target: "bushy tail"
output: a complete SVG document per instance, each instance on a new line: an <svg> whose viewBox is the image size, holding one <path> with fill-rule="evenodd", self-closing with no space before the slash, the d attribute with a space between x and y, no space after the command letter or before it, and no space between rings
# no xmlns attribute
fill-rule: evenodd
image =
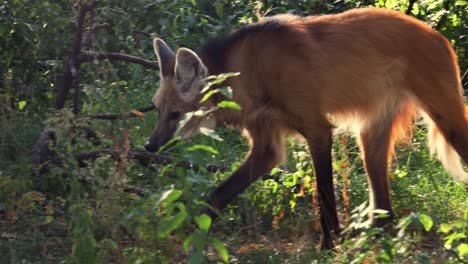
<svg viewBox="0 0 468 264"><path fill-rule="evenodd" d="M460 157L456 151L443 135L442 133L434 122L428 118L426 118L428 125L428 138L429 146L431 154L436 154L438 158L441 162L450 175L455 178L468 184L468 173L464 170L462 162ZM468 121L468 106L465 111L465 117L467 123Z"/></svg>

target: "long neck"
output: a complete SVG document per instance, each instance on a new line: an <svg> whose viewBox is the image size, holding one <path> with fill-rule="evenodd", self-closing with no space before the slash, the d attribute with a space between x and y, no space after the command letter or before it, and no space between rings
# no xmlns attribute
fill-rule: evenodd
<svg viewBox="0 0 468 264"><path fill-rule="evenodd" d="M199 55L207 68L210 75L217 75L226 72L227 66L229 62L227 58L228 58L228 54L223 54L215 57L214 55L219 55L221 54L211 54L208 52L204 52ZM242 110L238 110L227 108L220 108L214 112L214 116L216 120L217 124L221 124L230 125L236 127L242 127ZM227 101L232 100L221 93L214 93L210 98L211 104L214 106L223 101ZM220 85L211 87L210 89L214 89L219 88L224 86L228 86L232 87L233 83L228 80Z"/></svg>
<svg viewBox="0 0 468 264"><path fill-rule="evenodd" d="M246 30L246 27L241 27L240 29L227 33L213 40L208 42L197 51L202 60L207 68L210 75L217 75L231 71L230 63L231 53L234 47L246 37L250 30ZM243 111L227 108L220 108L214 113L217 123L222 123L239 127L243 127ZM211 98L211 103L215 106L220 102L226 100L233 100L228 98L220 93L216 93ZM222 86L231 86L234 91L234 97L235 99L236 88L238 89L241 87L234 87L237 82L233 82L231 77L222 84ZM218 88L220 87L212 87L212 89ZM236 102L240 104L243 102Z"/></svg>

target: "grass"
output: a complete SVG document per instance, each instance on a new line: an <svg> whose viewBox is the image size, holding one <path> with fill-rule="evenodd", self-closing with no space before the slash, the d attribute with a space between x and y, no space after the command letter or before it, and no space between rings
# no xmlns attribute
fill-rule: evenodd
<svg viewBox="0 0 468 264"><path fill-rule="evenodd" d="M74 151L92 148L70 130L64 131L58 149L67 163L36 180L30 172L30 149L42 126L38 119L26 113L16 113L8 118L5 141L9 147L2 158L0 173L0 231L0 262L42 262L79 261L85 252L93 252L97 262L164 262L178 258L188 260L181 245L188 237L193 221L208 192L221 183L230 173L212 174L181 169L173 166L148 168L130 162L123 164L104 157L84 168L80 168L69 158ZM423 263L428 260L438 263L458 263L467 259L460 254L459 246L467 243L462 234L444 247L448 236L466 233L468 223L468 192L466 187L450 178L439 163L427 153L424 128L416 127L414 140L409 145L401 146L390 170L393 200L396 222L411 218L412 225L397 228L385 236L380 230L366 227L354 232L353 236L345 235L335 241L337 248L329 252L317 250L320 235L317 202L314 198L314 173L306 147L303 142L288 141L288 160L273 171L276 179L259 180L233 201L214 224L210 236L219 239L228 249L231 263L348 263L354 260L384 263ZM351 218L352 212L368 199L367 179L353 139L338 137L334 146L335 187L339 214L343 226L363 219ZM242 160L248 148L239 132L220 128L219 132L224 142L201 136L180 143L170 151L172 156L182 159L191 159L202 164L209 163L236 167ZM113 147L125 141L125 128L130 128L129 140L134 148L141 148L146 136L150 133L156 117L155 113L148 113L144 120L136 119L113 122L93 121L89 124L104 138L102 147ZM187 211L186 219L168 235L157 239L163 219ZM154 202L161 199L161 194L172 188L181 190L180 204L169 210L170 204L155 210ZM141 197L119 191L128 184L138 186L146 190ZM208 262L220 262L217 250L209 244L204 254ZM193 144L209 145L218 151L216 155L202 150L186 151ZM419 215L428 215L434 223L428 232L424 230ZM88 212L91 220L83 222L79 212ZM440 227L453 225L446 233L441 232ZM77 229L89 236L76 237ZM124 103L123 110L132 108Z"/></svg>

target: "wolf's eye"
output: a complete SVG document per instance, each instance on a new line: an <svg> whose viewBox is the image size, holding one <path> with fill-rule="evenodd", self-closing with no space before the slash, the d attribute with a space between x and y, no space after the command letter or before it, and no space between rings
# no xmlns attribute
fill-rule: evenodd
<svg viewBox="0 0 468 264"><path fill-rule="evenodd" d="M179 118L180 116L180 112L178 111L173 111L175 112L170 112L169 117L170 120L174 120Z"/></svg>

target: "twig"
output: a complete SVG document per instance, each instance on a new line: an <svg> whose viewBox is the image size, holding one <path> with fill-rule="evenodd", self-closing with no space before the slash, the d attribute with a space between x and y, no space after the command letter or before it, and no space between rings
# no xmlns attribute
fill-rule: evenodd
<svg viewBox="0 0 468 264"><path fill-rule="evenodd" d="M144 191L142 188L134 186L125 186L123 190L124 192L136 194L140 196L143 195Z"/></svg>
<svg viewBox="0 0 468 264"><path fill-rule="evenodd" d="M141 165L146 167L157 164L162 166L172 164L178 167L195 171L200 171L201 168L197 165L189 161L179 160L175 160L172 158L165 155L155 154L150 153L146 151L140 150L135 150L133 149L128 152L128 158L135 160ZM83 167L87 166L87 161L94 160L104 155L109 155L116 160L120 158L120 154L116 151L112 149L104 149L91 152L83 152L77 153L73 156L77 159L79 166ZM227 172L232 170L227 167L218 165L208 164L203 167L205 171L210 173L223 172ZM265 174L262 178L263 180L272 179L276 179L276 177L269 174Z"/></svg>
<svg viewBox="0 0 468 264"><path fill-rule="evenodd" d="M90 25L91 25L88 30L84 35L83 45L86 50L88 50L92 48L93 38L94 34L98 31L104 29L110 28L110 24L108 23L102 23L97 25L93 25L94 21L94 17L95 13L93 13L93 16L89 19L91 20Z"/></svg>
<svg viewBox="0 0 468 264"><path fill-rule="evenodd" d="M85 4L81 6L80 12L77 21L77 27L75 40L73 50L71 54L67 64L65 68L64 78L63 83L57 94L55 106L56 109L62 109L65 105L66 98L72 85L75 80L76 74L80 69L80 64L77 59L78 55L80 54L81 50L83 35L83 26L85 18L87 13L93 10L97 5L97 1L92 1L88 4ZM77 85L79 88L79 80Z"/></svg>
<svg viewBox="0 0 468 264"><path fill-rule="evenodd" d="M130 62L139 64L147 68L155 69L158 70L159 66L157 62L151 61L146 60L141 58L125 54L119 53L106 52L104 53L93 53L89 52L87 53L81 53L78 58L78 60L80 63L92 61L101 61L106 59Z"/></svg>
<svg viewBox="0 0 468 264"><path fill-rule="evenodd" d="M461 79L462 85L466 90L468 87L468 70L466 70Z"/></svg>
<svg viewBox="0 0 468 264"><path fill-rule="evenodd" d="M91 32L94 33L99 30L104 29L110 28L110 24L108 23L100 23L102 24L95 25L91 28Z"/></svg>
<svg viewBox="0 0 468 264"><path fill-rule="evenodd" d="M72 87L74 91L73 100L73 114L77 115L80 111L80 103L79 105L80 99L80 92L81 94L80 85L80 78L82 70L78 62L76 69L77 69L77 71L72 82Z"/></svg>
<svg viewBox="0 0 468 264"><path fill-rule="evenodd" d="M440 30L444 25L447 18L449 14L449 10L451 3L451 1L447 0L443 2L445 3L444 4L443 7L445 11L445 12L441 17L439 21L434 28L436 30Z"/></svg>
<svg viewBox="0 0 468 264"><path fill-rule="evenodd" d="M175 164L176 166L197 171L200 170L200 167L193 163L189 161L177 161L167 156L163 155L156 154L152 154L148 152L140 150L130 150L128 153L128 158L136 160L140 164L144 166L148 166L154 164L162 165ZM73 156L77 159L80 166L83 167L87 165L87 161L94 160L104 155L110 155L114 159L119 159L120 155L118 152L112 149L103 149L98 151L77 153ZM221 166L208 164L203 168L208 172L212 173L217 172L223 172L228 171L231 169Z"/></svg>
<svg viewBox="0 0 468 264"><path fill-rule="evenodd" d="M118 114L104 114L88 115L85 117L94 118L92 119L112 120L128 118L135 117L139 117L138 113L135 113L135 111L143 113L148 112L155 109L155 105L148 105L150 106L141 107L132 111L126 113Z"/></svg>
<svg viewBox="0 0 468 264"><path fill-rule="evenodd" d="M405 10L405 14L410 15L412 11L414 4L418 1L416 0L410 0L409 3L409 5L406 11Z"/></svg>
<svg viewBox="0 0 468 264"><path fill-rule="evenodd" d="M151 34L147 32L138 30L133 30L134 35L135 34L139 34L149 37L151 37Z"/></svg>

